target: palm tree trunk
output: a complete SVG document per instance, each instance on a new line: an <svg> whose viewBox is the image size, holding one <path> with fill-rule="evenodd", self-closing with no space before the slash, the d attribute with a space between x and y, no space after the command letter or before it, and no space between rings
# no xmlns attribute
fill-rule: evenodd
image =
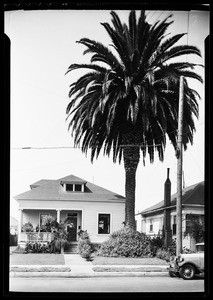
<svg viewBox="0 0 213 300"><path fill-rule="evenodd" d="M128 138L126 135L125 141L129 146L124 147L123 152L124 163L125 173L126 178L125 179L125 194L126 198L125 213L125 223L131 228L135 230L136 229L135 218L135 199L136 177L136 172L137 168L140 158L140 151L138 146L133 147L133 142L135 142L136 136L132 134L131 135L129 134Z"/></svg>

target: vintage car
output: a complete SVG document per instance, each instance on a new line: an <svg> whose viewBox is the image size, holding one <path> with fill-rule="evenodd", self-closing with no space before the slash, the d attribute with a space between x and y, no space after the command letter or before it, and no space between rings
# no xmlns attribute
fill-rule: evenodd
<svg viewBox="0 0 213 300"><path fill-rule="evenodd" d="M196 275L200 274L204 274L204 243L197 243L196 246L196 251L195 253L181 254L180 255L175 257L173 261L171 261L169 268L169 273L170 277L180 276L181 277L186 280L188 280L193 279Z"/></svg>

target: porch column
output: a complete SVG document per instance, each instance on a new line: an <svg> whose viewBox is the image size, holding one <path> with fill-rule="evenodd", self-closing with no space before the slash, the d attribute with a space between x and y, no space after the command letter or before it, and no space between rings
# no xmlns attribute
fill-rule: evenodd
<svg viewBox="0 0 213 300"><path fill-rule="evenodd" d="M19 208L19 212L18 227L18 235L19 237L21 233L22 223L22 210L24 210Z"/></svg>
<svg viewBox="0 0 213 300"><path fill-rule="evenodd" d="M59 224L60 220L60 211L62 210L57 210L57 221Z"/></svg>

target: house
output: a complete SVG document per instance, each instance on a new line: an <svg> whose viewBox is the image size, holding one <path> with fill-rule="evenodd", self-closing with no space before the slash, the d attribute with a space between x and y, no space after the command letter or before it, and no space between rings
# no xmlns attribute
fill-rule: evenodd
<svg viewBox="0 0 213 300"><path fill-rule="evenodd" d="M78 230L87 230L92 244L99 244L106 240L112 232L121 228L125 218L125 198L122 196L73 175L71 175L55 180L51 180L43 179L30 185L30 190L18 195L13 198L19 202L19 226L18 241L19 245L24 245L29 239L40 239L44 241L50 241L52 237L50 232L36 232L37 225L41 226L47 216L51 216L57 219L57 222L64 221L68 219L67 230L70 234L72 243L77 242L78 238L77 234ZM30 221L34 229L34 234L21 231L22 225Z"/></svg>
<svg viewBox="0 0 213 300"><path fill-rule="evenodd" d="M18 232L18 220L11 216L10 217L10 234L12 235L16 235Z"/></svg>
<svg viewBox="0 0 213 300"><path fill-rule="evenodd" d="M9 245L12 246L17 246L17 242L18 226L18 220L11 216L10 217L10 240Z"/></svg>
<svg viewBox="0 0 213 300"><path fill-rule="evenodd" d="M170 238L176 239L176 205L177 193L171 195L171 183L169 179L169 170L168 168L167 178L164 187L164 199L156 204L136 214L135 219L136 217L137 230L151 236L158 234L162 234L164 232L165 236L166 244ZM204 181L203 181L182 189L182 232L184 233L187 227L190 226L190 214L199 219L204 219ZM189 236L184 237L183 233L183 239L182 246L195 251L195 241Z"/></svg>

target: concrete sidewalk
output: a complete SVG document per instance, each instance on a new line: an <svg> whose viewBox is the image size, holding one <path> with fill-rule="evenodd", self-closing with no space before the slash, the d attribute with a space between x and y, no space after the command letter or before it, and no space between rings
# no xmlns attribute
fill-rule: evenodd
<svg viewBox="0 0 213 300"><path fill-rule="evenodd" d="M10 265L10 277L58 277L71 278L102 277L119 277L123 276L127 277L134 276L168 276L168 265L93 265L92 262L84 260L79 254L64 254L65 265Z"/></svg>

